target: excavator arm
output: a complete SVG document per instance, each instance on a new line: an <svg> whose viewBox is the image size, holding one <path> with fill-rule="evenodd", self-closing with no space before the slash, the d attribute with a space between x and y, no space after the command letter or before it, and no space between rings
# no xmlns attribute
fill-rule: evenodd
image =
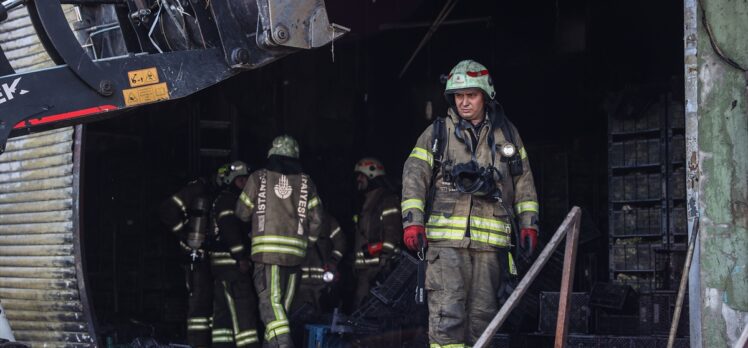
<svg viewBox="0 0 748 348"><path fill-rule="evenodd" d="M4 151L7 139L11 137L114 116L141 105L184 97L221 82L245 70L255 69L296 51L324 46L349 31L328 21L324 0L9 0L1 3L0 20L7 18L7 11L18 6L26 6L37 34L47 52L57 65L47 69L18 73L9 64L4 52L0 51L0 152ZM87 30L83 38L72 30L62 9L61 4L74 4L89 12L105 6L116 20L110 23L98 23ZM93 42L92 36L103 31L117 29L125 51L115 56L98 58L95 50L86 49L81 41Z"/></svg>

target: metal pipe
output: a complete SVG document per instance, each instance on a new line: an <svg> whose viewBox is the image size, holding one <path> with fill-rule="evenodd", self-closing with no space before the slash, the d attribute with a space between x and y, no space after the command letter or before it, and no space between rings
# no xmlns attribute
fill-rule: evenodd
<svg viewBox="0 0 748 348"><path fill-rule="evenodd" d="M430 39L435 32L442 23L457 4L459 0L449 0L445 5L440 12L429 29L403 68L399 73L398 78L402 78L405 73L417 55L420 51Z"/></svg>
<svg viewBox="0 0 748 348"><path fill-rule="evenodd" d="M379 26L379 30L384 31L388 30L405 29L410 29L417 28L428 27L433 24L429 22L415 22L413 23L384 23ZM465 24L482 23L488 23L492 21L492 17L488 16L489 17L482 17L463 19L444 21L441 24L441 26L457 25Z"/></svg>
<svg viewBox="0 0 748 348"><path fill-rule="evenodd" d="M688 277L697 237L699 229L699 217L697 215L693 224L692 230L685 262L680 280L680 284L676 301L676 304L669 334L667 348L673 348L675 337L676 336L686 289L688 282Z"/></svg>

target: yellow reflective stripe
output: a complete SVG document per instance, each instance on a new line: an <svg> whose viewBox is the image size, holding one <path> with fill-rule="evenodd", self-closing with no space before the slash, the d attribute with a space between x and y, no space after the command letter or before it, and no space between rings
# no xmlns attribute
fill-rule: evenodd
<svg viewBox="0 0 748 348"><path fill-rule="evenodd" d="M515 275L519 274L517 272L516 266L514 262L513 257L511 253L508 253L508 258L509 268L510 274Z"/></svg>
<svg viewBox="0 0 748 348"><path fill-rule="evenodd" d="M470 219L470 226L473 227L482 229L492 231L507 233L511 232L511 225L505 222L500 220L483 218L471 216Z"/></svg>
<svg viewBox="0 0 748 348"><path fill-rule="evenodd" d="M395 245L391 243L387 242L384 242L382 245L383 249L393 250L395 249Z"/></svg>
<svg viewBox="0 0 748 348"><path fill-rule="evenodd" d="M399 213L399 209L395 208L391 208L391 209L384 210L381 215L382 219L385 216L393 214Z"/></svg>
<svg viewBox="0 0 748 348"><path fill-rule="evenodd" d="M181 199L175 195L171 197L172 201L174 201L183 211L186 210L186 206L185 205Z"/></svg>
<svg viewBox="0 0 748 348"><path fill-rule="evenodd" d="M188 323L209 323L209 318L205 317L195 317L191 318L188 318Z"/></svg>
<svg viewBox="0 0 748 348"><path fill-rule="evenodd" d="M409 157L412 157L423 160L429 164L429 166L433 166L433 156L430 152L425 149L417 147L414 147Z"/></svg>
<svg viewBox="0 0 748 348"><path fill-rule="evenodd" d="M267 326L267 330L272 330L281 327L288 326L289 324L290 323L286 320L278 320L274 321L271 321Z"/></svg>
<svg viewBox="0 0 748 348"><path fill-rule="evenodd" d="M426 235L428 239L442 239L457 240L461 240L464 236L464 230L447 229L433 228L426 228Z"/></svg>
<svg viewBox="0 0 748 348"><path fill-rule="evenodd" d="M291 331L288 327L283 327L276 329L272 330L268 330L265 334L265 340L268 341L275 339L276 337L280 335L287 334Z"/></svg>
<svg viewBox="0 0 748 348"><path fill-rule="evenodd" d="M533 212L538 213L539 211L539 206L538 202L534 201L522 201L524 202L516 203L515 208L516 214L520 214L526 212Z"/></svg>
<svg viewBox="0 0 748 348"><path fill-rule="evenodd" d="M309 202L307 206L309 210L313 209L314 208L320 204L320 199L317 197L313 197Z"/></svg>
<svg viewBox="0 0 748 348"><path fill-rule="evenodd" d="M307 248L307 242L302 239L291 237L280 236L272 235L265 235L261 236L256 236L252 238L253 245L258 244L264 244L285 245L303 248Z"/></svg>
<svg viewBox="0 0 748 348"><path fill-rule="evenodd" d="M184 225L184 221L182 221L175 225L172 229L173 232L177 232L182 229Z"/></svg>
<svg viewBox="0 0 748 348"><path fill-rule="evenodd" d="M305 249L298 249L293 247L270 245L253 245L251 250L251 254L254 255L258 253L277 253L288 254L297 256L301 257L305 257L306 253Z"/></svg>
<svg viewBox="0 0 748 348"><path fill-rule="evenodd" d="M353 216L352 219L354 223L358 223L359 219L359 214L358 216L357 214Z"/></svg>
<svg viewBox="0 0 748 348"><path fill-rule="evenodd" d="M333 250L332 253L339 258L342 258L343 256L342 252L341 252L337 250Z"/></svg>
<svg viewBox="0 0 748 348"><path fill-rule="evenodd" d="M497 246L508 246L510 243L510 237L507 235L502 235L494 233L475 230L470 231L471 236L471 240L481 242L492 245Z"/></svg>
<svg viewBox="0 0 748 348"><path fill-rule="evenodd" d="M228 290L227 281L222 281L221 283L223 287L225 299L226 299L227 306L229 310L233 328L233 332L238 332L239 330L237 313L235 307L235 302Z"/></svg>
<svg viewBox="0 0 748 348"><path fill-rule="evenodd" d="M235 254L240 253L244 251L244 246L240 244L230 248L231 253Z"/></svg>
<svg viewBox="0 0 748 348"><path fill-rule="evenodd" d="M190 331L205 331L210 330L210 326L207 324L192 324L187 326L187 330Z"/></svg>
<svg viewBox="0 0 748 348"><path fill-rule="evenodd" d="M275 265L271 265L271 290L270 294L271 306L273 310L276 321L286 321L287 319L281 303L280 276L279 273L279 266ZM268 325L268 331L272 331L274 327L271 328L271 325L275 322L270 322Z"/></svg>
<svg viewBox="0 0 748 348"><path fill-rule="evenodd" d="M294 296L294 295L296 288L296 279L297 275L295 274L291 274L288 281L287 286L286 293L286 297L284 301L284 308L287 313L290 309Z"/></svg>
<svg viewBox="0 0 748 348"><path fill-rule="evenodd" d="M212 331L213 334L215 334L221 335L226 334L233 335L233 331L230 329L221 328L217 328Z"/></svg>
<svg viewBox="0 0 748 348"><path fill-rule="evenodd" d="M251 344L259 341L256 330L246 330L248 331L241 332L235 335L236 343L237 347L238 347Z"/></svg>
<svg viewBox="0 0 748 348"><path fill-rule="evenodd" d="M456 344L440 345L436 343L431 343L430 346L430 348L464 348L467 346L464 344Z"/></svg>
<svg viewBox="0 0 748 348"><path fill-rule="evenodd" d="M234 214L234 210L226 210L222 211L218 214L217 219L220 219L224 217L229 215L233 215Z"/></svg>
<svg viewBox="0 0 748 348"><path fill-rule="evenodd" d="M312 236L310 235L308 238L310 242L315 243L318 239L318 237Z"/></svg>
<svg viewBox="0 0 748 348"><path fill-rule="evenodd" d="M341 231L341 227L338 227L331 233L329 238L332 239Z"/></svg>
<svg viewBox="0 0 748 348"><path fill-rule="evenodd" d="M249 209L253 209L254 208L254 204L252 202L250 198L246 193L247 192L242 192L239 197L239 198Z"/></svg>
<svg viewBox="0 0 748 348"><path fill-rule="evenodd" d="M217 343L230 343L234 341L233 337L231 336L226 336L220 335L216 336L214 333L212 336L212 342Z"/></svg>
<svg viewBox="0 0 748 348"><path fill-rule="evenodd" d="M458 227L465 228L467 225L467 217L450 217L448 218L444 216L438 215L432 215L429 219L427 225L435 227Z"/></svg>
<svg viewBox="0 0 748 348"><path fill-rule="evenodd" d="M519 150L520 155L521 159L526 159L528 157L527 154L527 153L524 147L521 147Z"/></svg>
<svg viewBox="0 0 748 348"><path fill-rule="evenodd" d="M226 259L222 258L220 259L211 259L211 265L235 265L236 263L236 261L234 259L230 258Z"/></svg>
<svg viewBox="0 0 748 348"><path fill-rule="evenodd" d="M401 206L402 211L405 211L409 209L416 209L422 211L420 212L424 212L424 207L425 205L423 200L419 199L409 199L402 201Z"/></svg>

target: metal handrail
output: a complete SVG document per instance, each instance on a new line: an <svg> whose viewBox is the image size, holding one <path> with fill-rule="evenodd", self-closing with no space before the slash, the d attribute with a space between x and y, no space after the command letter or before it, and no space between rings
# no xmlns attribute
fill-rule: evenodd
<svg viewBox="0 0 748 348"><path fill-rule="evenodd" d="M569 231L571 231L570 238L571 243L567 242L567 252L571 244L575 247L579 232L581 216L581 209L575 205L568 214L551 239L522 279L514 291L501 308L489 324L474 346L474 348L480 348L487 347L496 332L508 317L512 311L519 303L519 301L540 272ZM567 269L571 270L574 266L574 261L572 257L568 266L565 258L564 271L566 275ZM565 342L565 331L561 335L561 342ZM558 311L564 310L561 306ZM564 300L561 295L560 301Z"/></svg>

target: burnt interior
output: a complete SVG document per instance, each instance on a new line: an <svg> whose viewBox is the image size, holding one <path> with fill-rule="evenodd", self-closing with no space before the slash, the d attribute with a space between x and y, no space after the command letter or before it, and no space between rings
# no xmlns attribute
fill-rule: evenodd
<svg viewBox="0 0 748 348"><path fill-rule="evenodd" d="M187 295L176 241L155 215L158 204L194 177L211 174L218 165L233 159L245 160L253 168L262 167L271 139L286 132L300 141L303 166L317 184L326 208L341 222L346 232L352 237L351 208L355 196L353 166L361 156L375 156L384 162L390 179L399 184L403 164L421 131L430 123L426 110L429 103L435 117L447 111L440 79L461 59L471 58L485 64L492 73L498 99L522 135L533 169L541 206L541 240L547 241L573 205L581 206L583 215L574 291L589 292L595 282L610 282L616 276L608 266L612 251L609 222L611 211L622 207L610 205L609 119L635 119L660 104L682 105L683 4L676 1L540 1L516 2L477 0L460 2L415 58L402 77L397 77L445 1L326 1L332 21L353 29L351 33L331 46L292 55L260 69L247 72L189 98L142 107L117 118L86 125L83 191L85 265L100 337L126 343L134 337L151 335L163 341L183 342ZM505 329L516 334L538 332L540 291L558 291L562 256L557 252ZM235 148L228 158L200 156L200 148ZM201 130L200 120L230 121L230 130Z"/></svg>

